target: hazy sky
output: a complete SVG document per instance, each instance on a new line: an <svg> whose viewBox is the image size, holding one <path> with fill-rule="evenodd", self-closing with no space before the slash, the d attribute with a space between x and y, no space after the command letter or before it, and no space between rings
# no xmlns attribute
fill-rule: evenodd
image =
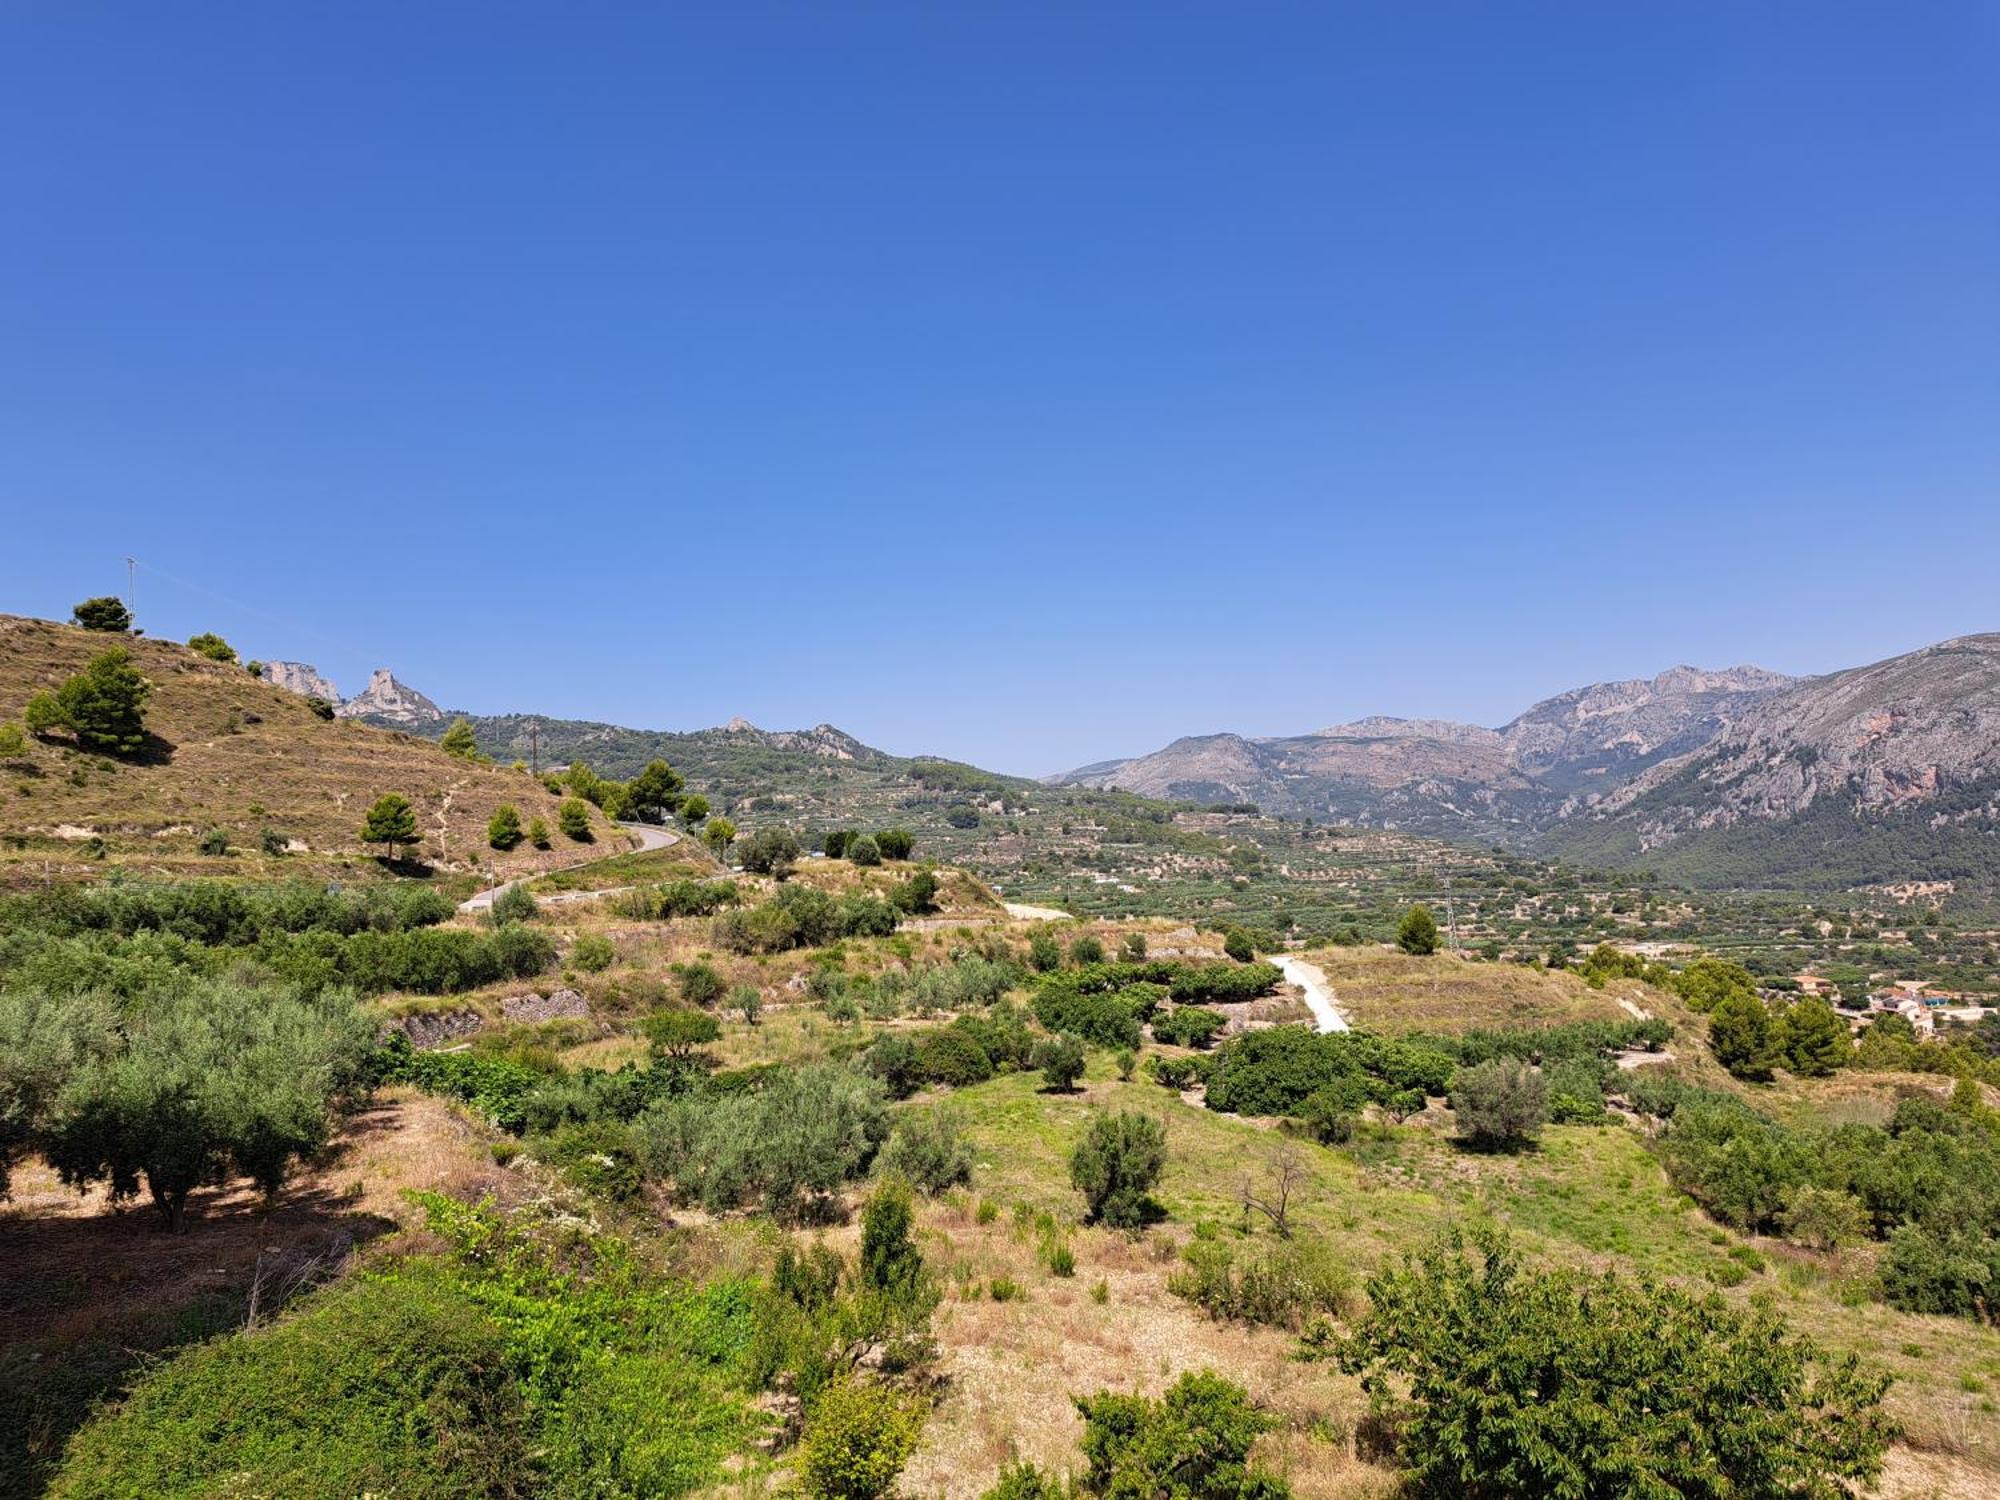
<svg viewBox="0 0 2000 1500"><path fill-rule="evenodd" d="M314 661L350 693L381 663L447 705L697 728L739 713L773 728L830 720L881 746L1039 773L1217 728L1293 733L1372 711L1500 721L1550 691L1688 661L1822 671L2000 624L2000 22L1993 4L1086 4L220 4L166 7L48 0L0 9L0 606L45 616L124 583L123 555L138 555L141 623L160 636L217 628L249 654Z"/></svg>

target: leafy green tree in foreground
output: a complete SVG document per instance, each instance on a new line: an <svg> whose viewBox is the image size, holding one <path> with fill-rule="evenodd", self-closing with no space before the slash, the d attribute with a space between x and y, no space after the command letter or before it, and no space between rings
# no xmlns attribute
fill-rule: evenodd
<svg viewBox="0 0 2000 1500"><path fill-rule="evenodd" d="M1399 948L1405 953L1418 956L1428 956L1436 953L1439 946L1439 930L1435 919L1426 906L1419 904L1410 908L1399 925L1396 941Z"/></svg>
<svg viewBox="0 0 2000 1500"><path fill-rule="evenodd" d="M875 866L882 864L882 855L879 845L873 837L864 834L848 838L845 847L846 858L856 866Z"/></svg>
<svg viewBox="0 0 2000 1500"><path fill-rule="evenodd" d="M735 839L737 828L731 819L718 816L710 819L703 833L703 841L717 858L723 857Z"/></svg>
<svg viewBox="0 0 2000 1500"><path fill-rule="evenodd" d="M914 849L914 837L909 831L898 828L880 830L874 837L876 847L883 858L889 860L908 860Z"/></svg>
<svg viewBox="0 0 2000 1500"><path fill-rule="evenodd" d="M122 600L115 596L97 596L78 603L73 610L72 619L75 624L87 630L110 633L123 633L131 631L134 617Z"/></svg>
<svg viewBox="0 0 2000 1500"><path fill-rule="evenodd" d="M1832 1500L1877 1475L1894 1426L1880 1406L1889 1378L1864 1371L1855 1357L1830 1358L1809 1339L1791 1334L1769 1307L1735 1308L1716 1296L1569 1269L1524 1269L1503 1236L1490 1232L1467 1239L1455 1233L1369 1279L1367 1314L1329 1349L1394 1425L1411 1492L1428 1500L1535 1500L1539 1497L1668 1496L1699 1500Z"/></svg>
<svg viewBox="0 0 2000 1500"><path fill-rule="evenodd" d="M223 663L234 663L238 659L236 650L229 645L225 639L212 632L204 632L191 637L187 644L197 654L207 659Z"/></svg>
<svg viewBox="0 0 2000 1500"><path fill-rule="evenodd" d="M685 796L680 802L679 815L686 826L690 829L698 828L707 818L711 810L711 805L706 797L698 793Z"/></svg>
<svg viewBox="0 0 2000 1500"><path fill-rule="evenodd" d="M1165 1126L1159 1119L1142 1113L1096 1114L1073 1151L1070 1164L1073 1185L1084 1195L1090 1219L1118 1228L1140 1228L1155 1210L1150 1195L1163 1173L1166 1160Z"/></svg>
<svg viewBox="0 0 2000 1500"><path fill-rule="evenodd" d="M151 691L151 683L133 666L129 652L124 647L113 647L92 658L83 671L67 679L55 692L51 705L39 696L28 704L29 727L39 732L51 727L68 727L82 747L117 755L135 755L145 744L143 709Z"/></svg>
<svg viewBox="0 0 2000 1500"><path fill-rule="evenodd" d="M523 830L518 810L511 802L498 805L488 825L487 834L490 847L503 852L511 850L523 840Z"/></svg>
<svg viewBox="0 0 2000 1500"><path fill-rule="evenodd" d="M420 840L415 812L407 798L397 793L386 793L372 804L364 818L360 833L363 843L389 845L389 856L393 858L398 846L413 845Z"/></svg>

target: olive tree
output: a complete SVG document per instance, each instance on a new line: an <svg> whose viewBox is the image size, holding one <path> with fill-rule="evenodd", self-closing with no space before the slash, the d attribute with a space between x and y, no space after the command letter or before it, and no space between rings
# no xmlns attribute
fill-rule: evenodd
<svg viewBox="0 0 2000 1500"><path fill-rule="evenodd" d="M1090 1219L1120 1228L1139 1228L1156 1210L1150 1195L1163 1172L1166 1161L1165 1125L1156 1117L1135 1112L1095 1115L1072 1153L1070 1164L1073 1185L1084 1195Z"/></svg>
<svg viewBox="0 0 2000 1500"><path fill-rule="evenodd" d="M115 1201L136 1196L142 1185L172 1231L184 1229L188 1198L196 1188L242 1174L271 1196L279 1190L294 1161L322 1147L330 1131L336 1097L355 1086L372 1043L372 1025L343 990L304 1000L297 993L223 981L200 986L170 998L156 997L125 1023L122 1046L85 1062L64 1089L44 1152L65 1182L78 1187L105 1181Z"/></svg>

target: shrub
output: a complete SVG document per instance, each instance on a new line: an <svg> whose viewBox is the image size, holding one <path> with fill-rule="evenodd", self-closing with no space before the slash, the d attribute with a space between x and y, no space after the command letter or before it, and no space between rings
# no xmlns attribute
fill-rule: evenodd
<svg viewBox="0 0 2000 1500"><path fill-rule="evenodd" d="M909 859L913 853L914 843L913 835L905 830L892 828L879 831L873 839L883 859L901 861Z"/></svg>
<svg viewBox="0 0 2000 1500"><path fill-rule="evenodd" d="M925 1032L915 1044L914 1057L917 1072L922 1079L952 1087L965 1087L991 1079L995 1070L992 1057L969 1030L955 1026L938 1028Z"/></svg>
<svg viewBox="0 0 2000 1500"><path fill-rule="evenodd" d="M1225 937L1224 952L1231 959L1241 963L1251 963L1255 958L1255 949L1248 935L1239 929L1231 929Z"/></svg>
<svg viewBox="0 0 2000 1500"><path fill-rule="evenodd" d="M593 838L589 814L589 805L584 799L577 797L567 797L561 803L558 810L558 827L565 836L573 841L586 842Z"/></svg>
<svg viewBox="0 0 2000 1500"><path fill-rule="evenodd" d="M503 852L513 850L523 839L523 830L518 810L512 803L502 803L496 809L488 824L487 831L489 846Z"/></svg>
<svg viewBox="0 0 2000 1500"><path fill-rule="evenodd" d="M1080 1486L1088 1494L1116 1499L1169 1496L1200 1500L1288 1500L1289 1487L1282 1479L1247 1466L1251 1445L1277 1423L1254 1404L1245 1390L1211 1371L1183 1374L1159 1400L1110 1392L1074 1401L1087 1426L1082 1444L1087 1467Z"/></svg>
<svg viewBox="0 0 2000 1500"><path fill-rule="evenodd" d="M516 883L505 887L494 898L488 912L495 925L524 922L535 919L539 911L539 906L524 884Z"/></svg>
<svg viewBox="0 0 2000 1500"><path fill-rule="evenodd" d="M746 1025L756 1026L764 1008L763 992L756 984L743 983L731 986L728 995L728 1005L741 1015Z"/></svg>
<svg viewBox="0 0 2000 1500"><path fill-rule="evenodd" d="M273 1325L202 1344L144 1376L124 1402L105 1411L76 1434L49 1494L66 1497L219 1494L320 1497L390 1494L466 1499L513 1492L519 1476L532 1471L530 1423L515 1350L477 1298L435 1276L414 1274L392 1282L366 1279L336 1286Z"/></svg>
<svg viewBox="0 0 2000 1500"><path fill-rule="evenodd" d="M881 864L883 856L876 840L866 835L860 835L849 840L845 846L845 857L857 866L875 866Z"/></svg>
<svg viewBox="0 0 2000 1500"><path fill-rule="evenodd" d="M284 832L271 828L266 828L260 831L259 841L262 852L268 856L279 857L283 856L288 852L290 840Z"/></svg>
<svg viewBox="0 0 2000 1500"><path fill-rule="evenodd" d="M1184 1268L1168 1279L1168 1291L1194 1302L1214 1318L1300 1330L1317 1317L1342 1317L1354 1302L1355 1277L1323 1241L1283 1240L1261 1251L1240 1256L1221 1241L1195 1240L1183 1249Z"/></svg>
<svg viewBox="0 0 2000 1500"><path fill-rule="evenodd" d="M1070 1092L1085 1071L1085 1054L1081 1043L1071 1037L1057 1037L1044 1040L1036 1045L1030 1057L1030 1066L1042 1073L1046 1087L1057 1092Z"/></svg>
<svg viewBox="0 0 2000 1500"><path fill-rule="evenodd" d="M123 601L116 596L96 596L78 603L72 610L72 622L87 630L111 633L126 633L132 628L133 616Z"/></svg>
<svg viewBox="0 0 2000 1500"><path fill-rule="evenodd" d="M198 851L205 856L217 857L226 855L229 851L230 843L226 830L219 827L211 827L202 836L198 844Z"/></svg>
<svg viewBox="0 0 2000 1500"><path fill-rule="evenodd" d="M1380 1414L1392 1426L1412 1492L1442 1498L1485 1493L1499 1475L1509 1476L1505 1493L1522 1496L1622 1494L1782 1496L1843 1494L1843 1480L1872 1481L1894 1427L1879 1406L1888 1378L1864 1373L1853 1356L1829 1359L1809 1340L1791 1335L1771 1307L1737 1310L1717 1296L1572 1270L1534 1271L1523 1267L1503 1238L1451 1236L1369 1279L1367 1312L1333 1348L1344 1371L1362 1375Z"/></svg>
<svg viewBox="0 0 2000 1500"><path fill-rule="evenodd" d="M1156 1017L1152 1024L1152 1033L1155 1040L1165 1044L1205 1049L1226 1026L1224 1020L1212 1012L1195 1005L1182 1005L1175 1008L1163 1016Z"/></svg>
<svg viewBox="0 0 2000 1500"><path fill-rule="evenodd" d="M304 700L304 705L313 716L324 721L331 721L336 717L335 706L325 698L315 695L308 695Z"/></svg>
<svg viewBox="0 0 2000 1500"><path fill-rule="evenodd" d="M527 837L530 843L538 849L547 850L551 844L551 837L546 823L541 817L533 817L527 826Z"/></svg>
<svg viewBox="0 0 2000 1500"><path fill-rule="evenodd" d="M1534 1140L1548 1115L1547 1085L1540 1072L1524 1063L1508 1059L1495 1059L1459 1072L1450 1097L1461 1135L1469 1142L1479 1147L1504 1148Z"/></svg>
<svg viewBox="0 0 2000 1500"><path fill-rule="evenodd" d="M1082 934L1073 939L1069 947L1069 956L1072 962L1079 966L1094 965L1103 963L1106 955L1102 942L1091 934Z"/></svg>
<svg viewBox="0 0 2000 1500"><path fill-rule="evenodd" d="M579 936L572 945L569 958L577 967L591 973L601 972L615 961L616 951L612 941L606 935L592 933Z"/></svg>
<svg viewBox="0 0 2000 1500"><path fill-rule="evenodd" d="M1128 1111L1094 1116L1074 1150L1070 1162L1072 1184L1084 1195L1089 1218L1119 1228L1140 1228L1157 1210L1150 1197L1167 1162L1165 1125L1153 1116Z"/></svg>
<svg viewBox="0 0 2000 1500"><path fill-rule="evenodd" d="M1029 945L1029 959L1031 967L1038 972L1047 973L1059 968L1062 961L1062 951L1060 945L1051 933L1044 929L1031 934Z"/></svg>
<svg viewBox="0 0 2000 1500"><path fill-rule="evenodd" d="M723 977L713 966L702 960L691 960L675 966L680 996L685 1004L692 1007L711 1007L725 995L726 987Z"/></svg>
<svg viewBox="0 0 2000 1500"><path fill-rule="evenodd" d="M1418 904L1408 910L1399 925L1396 937L1398 947L1405 953L1417 956L1428 956L1437 953L1440 940L1439 930L1435 919L1426 906Z"/></svg>
<svg viewBox="0 0 2000 1500"><path fill-rule="evenodd" d="M222 637L211 632L204 632L191 637L187 644L196 654L210 660L225 663L234 663L237 659L237 652Z"/></svg>
<svg viewBox="0 0 2000 1500"><path fill-rule="evenodd" d="M934 1196L952 1187L971 1184L975 1153L957 1112L945 1106L923 1109L913 1109L900 1116L876 1163L879 1171L901 1177L926 1194Z"/></svg>

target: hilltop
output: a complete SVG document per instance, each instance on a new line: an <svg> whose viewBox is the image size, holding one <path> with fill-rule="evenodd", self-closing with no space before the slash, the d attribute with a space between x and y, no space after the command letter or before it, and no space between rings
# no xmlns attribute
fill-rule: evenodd
<svg viewBox="0 0 2000 1500"><path fill-rule="evenodd" d="M357 837L364 811L375 798L391 790L409 797L418 816L422 856L449 871L477 867L510 876L574 861L577 849L617 850L628 839L593 810L594 847L563 840L545 852L525 843L505 855L487 847L486 822L504 801L556 828L559 800L531 775L447 756L434 743L353 720L324 720L301 696L255 678L240 665L211 661L176 643L100 633L23 617L0 616L0 721L18 720L33 693L53 688L110 645L124 646L154 688L144 714L150 744L129 760L84 752L58 734L0 765L0 857L9 878L93 878L112 865L160 875L373 873L376 863ZM201 840L220 829L230 848L224 857L200 853ZM267 854L262 847L267 830L285 840L286 853Z"/></svg>

